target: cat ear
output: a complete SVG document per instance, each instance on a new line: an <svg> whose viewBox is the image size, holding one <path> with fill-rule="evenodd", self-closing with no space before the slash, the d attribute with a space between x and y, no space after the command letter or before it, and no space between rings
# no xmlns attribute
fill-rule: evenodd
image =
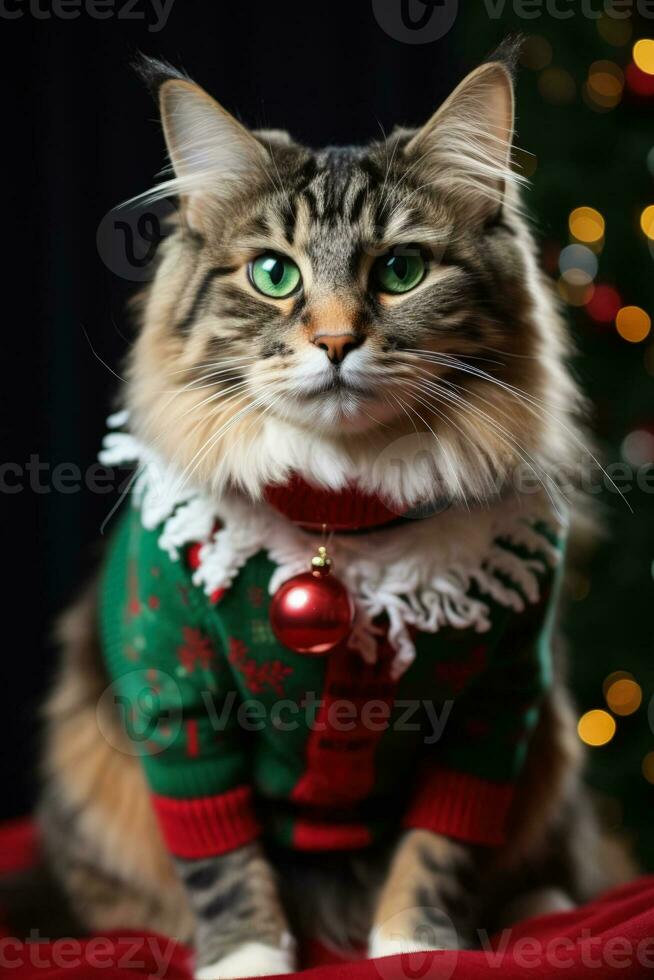
<svg viewBox="0 0 654 980"><path fill-rule="evenodd" d="M196 231L200 231L209 211L264 177L270 158L264 146L240 123L198 85L165 64L148 60L147 66L140 69L158 100L164 133L174 177L160 186L168 194L180 195L187 223Z"/></svg>
<svg viewBox="0 0 654 980"><path fill-rule="evenodd" d="M514 127L514 99L512 77L505 64L497 61L482 65L466 77L424 126L412 138L405 149L405 154L413 159L415 167L428 183L441 188L452 196L476 218L485 222L498 213L504 201L507 184L517 179L511 170L510 162Z"/></svg>

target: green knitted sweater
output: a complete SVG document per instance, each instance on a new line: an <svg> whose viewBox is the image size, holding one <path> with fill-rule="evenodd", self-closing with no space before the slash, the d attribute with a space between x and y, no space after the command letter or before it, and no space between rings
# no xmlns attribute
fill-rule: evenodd
<svg viewBox="0 0 654 980"><path fill-rule="evenodd" d="M132 508L121 516L106 563L102 587L101 632L114 697L133 751L140 755L161 828L172 854L190 858L227 852L263 834L288 847L317 850L355 848L380 840L401 826L421 827L479 844L496 845L502 843L515 784L551 673L549 643L554 573L549 562L508 540L497 542L508 561L528 562L540 584L540 595L517 610L484 595L490 628L483 632L449 625L432 632L413 633L416 657L399 679L389 671L394 651L383 634L375 664L343 644L321 658L285 650L273 636L268 620L269 584L275 565L263 549L248 559L228 589L207 595L193 580L198 550L187 546L173 559L160 545L161 528L145 529L138 508ZM469 595L480 598L479 587L472 583Z"/></svg>

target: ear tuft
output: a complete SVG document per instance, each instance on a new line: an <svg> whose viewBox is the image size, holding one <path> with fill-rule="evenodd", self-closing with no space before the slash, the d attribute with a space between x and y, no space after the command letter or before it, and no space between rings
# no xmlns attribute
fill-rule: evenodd
<svg viewBox="0 0 654 980"><path fill-rule="evenodd" d="M486 62L466 77L425 125L414 135L405 148L405 155L412 161L411 167L419 172L425 183L446 194L474 218L486 222L498 213L506 198L507 186L521 181L511 168L511 154L514 124L514 99L511 73L504 59Z"/></svg>
<svg viewBox="0 0 654 980"><path fill-rule="evenodd" d="M248 130L201 88L184 75L163 62L148 58L141 60L137 70L157 97L170 163L167 171L171 176L130 202L150 203L171 196L179 197L182 213L189 227L198 232L205 231L219 211L236 199L248 194L256 183L268 179L267 166L271 159L264 147Z"/></svg>
<svg viewBox="0 0 654 980"><path fill-rule="evenodd" d="M140 53L133 63L133 67L136 73L146 86L154 99L158 101L160 88L166 81L175 80L190 81L187 75L163 60Z"/></svg>
<svg viewBox="0 0 654 980"><path fill-rule="evenodd" d="M502 64L514 82L517 72L520 54L525 41L525 36L522 34L512 34L507 36L495 50L490 54L486 60L487 63L498 63Z"/></svg>

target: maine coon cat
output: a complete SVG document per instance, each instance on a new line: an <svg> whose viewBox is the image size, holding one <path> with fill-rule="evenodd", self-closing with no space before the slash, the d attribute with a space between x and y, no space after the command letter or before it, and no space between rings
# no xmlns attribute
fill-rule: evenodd
<svg viewBox="0 0 654 980"><path fill-rule="evenodd" d="M551 651L552 620L566 521L556 476L575 451L578 396L564 365L566 346L555 301L537 263L511 160L514 120L511 58L499 55L470 74L424 126L366 146L308 150L279 131L250 132L193 82L158 62L144 67L158 102L173 173L151 196L176 195L179 205L173 231L163 244L156 278L140 301L138 338L128 357L128 381L105 453L108 463L132 459L138 467L136 491L115 533L101 577L61 622L63 661L47 710L41 827L49 860L84 927L149 927L196 943L198 977L222 978L293 971L297 939L313 932L340 946L368 945L370 955L474 944L477 927L497 924L499 911L522 897L521 912L565 908L611 880L579 778L580 761L572 714ZM351 641L314 659L281 647L270 631L266 612L271 591L305 566L321 539L320 524L356 608ZM129 728L139 710L147 717L150 747L137 754ZM246 724L235 708L248 699L260 704L262 728ZM317 714L298 719L297 706L309 691L317 695ZM344 724L328 713L336 699L348 705ZM521 466L534 478L528 492L513 479ZM292 706L271 722L281 699Z"/></svg>

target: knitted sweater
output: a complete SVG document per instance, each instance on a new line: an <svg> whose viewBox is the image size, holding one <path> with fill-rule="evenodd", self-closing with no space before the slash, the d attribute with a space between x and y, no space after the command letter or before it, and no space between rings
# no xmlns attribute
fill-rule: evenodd
<svg viewBox="0 0 654 980"><path fill-rule="evenodd" d="M108 555L102 587L101 628L105 659L114 682L114 696L134 751L141 756L157 817L171 853L192 859L231 851L262 834L288 847L311 850L354 849L380 840L401 826L423 828L483 846L503 843L514 787L550 676L550 634L553 587L562 533L514 504L503 505L501 516L451 513L370 535L344 537L336 572L348 586L358 609L352 639L319 658L282 648L272 633L268 617L269 599L282 580L303 569L314 550L311 538L265 507L226 501L222 507L197 498L152 502L142 484L134 506L122 515ZM413 563L407 557L423 548L424 558Z"/></svg>

